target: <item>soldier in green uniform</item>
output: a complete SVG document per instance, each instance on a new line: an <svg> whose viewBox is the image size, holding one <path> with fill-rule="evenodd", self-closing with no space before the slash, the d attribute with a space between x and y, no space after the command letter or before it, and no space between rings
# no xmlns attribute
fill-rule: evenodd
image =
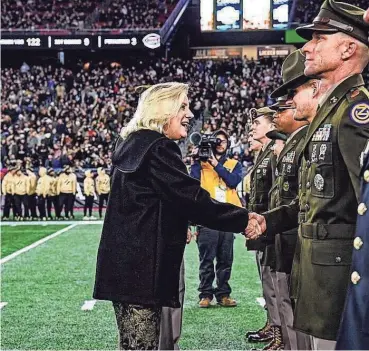
<svg viewBox="0 0 369 351"><path fill-rule="evenodd" d="M272 98L278 98L276 104L270 107L277 111L273 120L276 130L270 133L281 132L288 136L285 145L280 154L277 161L275 174L276 178L272 188L269 194L269 209L273 209L282 205L287 205L298 195L298 174L305 137L309 121L304 120L302 121L295 120L296 110L294 107L293 100L288 97L289 87L308 82L311 79L304 75L304 58L300 51L296 51L287 57L282 66L282 71L283 85L274 91L271 95ZM288 231L276 234L275 239L276 261L276 279L275 284L278 298L281 302L280 309L279 308L282 325L283 343L286 349L292 350L301 349L307 350L311 348L308 337L301 333L296 332L293 328L293 310L289 292L290 284L290 277L297 239L298 233L297 227Z"/></svg>
<svg viewBox="0 0 369 351"><path fill-rule="evenodd" d="M252 109L250 112L252 123L251 131L255 140L260 142L263 146L259 153L250 176L250 197L248 205L249 211L256 212L266 211L268 208L268 194L272 186L274 179L274 168L276 159L272 150L274 142L266 137L266 133L274 129L273 122L273 116L275 111L267 107L256 110ZM246 333L249 342L261 342L270 341L269 348L277 340L281 344L281 323L278 310L278 304L273 284L272 275L276 273L271 270L274 265L274 241L268 242L263 238L256 242L252 241L247 241L246 245L248 250L256 250L256 258L261 278L264 298L265 298L268 315L268 319L266 325L262 328L256 331L250 331Z"/></svg>
<svg viewBox="0 0 369 351"><path fill-rule="evenodd" d="M294 262L292 274L292 292L296 298L296 304L294 312L294 328L312 336L313 349L333 350L346 294L352 255L351 249L355 232L356 211L362 212L363 208L358 207L359 189L360 155L368 142L369 134L369 93L364 87L364 82L361 74L369 60L368 37L369 25L363 21L364 10L349 4L328 0L323 3L320 11L313 24L297 29L300 35L310 40L302 49L305 56L305 75L319 77L326 92L320 97L318 110L309 127L305 140L300 176L301 191L299 199L286 206L280 207L262 216L254 216L263 231L266 225L267 232L282 232L299 224L299 239L301 244L298 260ZM291 89L290 93L297 107L307 89L307 83ZM248 236L253 238L253 234L248 229ZM249 228L254 225L252 220Z"/></svg>

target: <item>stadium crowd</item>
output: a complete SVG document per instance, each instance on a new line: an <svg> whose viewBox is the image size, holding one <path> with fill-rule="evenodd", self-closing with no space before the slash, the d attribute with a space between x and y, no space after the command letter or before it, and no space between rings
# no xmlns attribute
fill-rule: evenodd
<svg viewBox="0 0 369 351"><path fill-rule="evenodd" d="M231 137L231 148L235 156L245 161L250 159L247 153L247 134L245 127L248 110L252 107L261 107L270 102L267 95L280 83L281 59L264 59L258 62L244 58L220 61L212 60L185 60L174 58L167 61L163 59L150 62L141 61L135 66L124 67L117 63L105 64L101 62L92 65L87 64L75 70L65 68L48 66L28 66L25 62L20 69L4 68L1 75L2 83L2 145L1 160L3 168L17 159L35 167L42 166L58 169L68 164L78 169L103 167L110 168L113 142L120 130L131 118L138 100L137 86L172 80L177 80L191 83L191 106L196 118L204 117L203 130L209 132L222 128L227 129Z"/></svg>
<svg viewBox="0 0 369 351"><path fill-rule="evenodd" d="M107 6L107 0L75 0L71 1L63 0L55 0L51 1L43 0L6 0L1 2L1 27L4 29L21 29L26 30L49 29L74 29L93 28L97 29L104 28L145 29L152 29L161 27L173 9L177 0L152 0L148 1L144 0L135 1L131 0L123 0L115 1ZM97 14L91 15L97 9ZM86 21L90 15L89 21Z"/></svg>
<svg viewBox="0 0 369 351"><path fill-rule="evenodd" d="M6 29L25 29L23 30L45 29L84 28L84 23L87 17L98 7L103 3L103 0L72 0L74 1L58 0L51 1L45 0L6 0L1 2L1 28Z"/></svg>
<svg viewBox="0 0 369 351"><path fill-rule="evenodd" d="M162 26L173 9L177 0L143 0L135 1L119 0L111 3L109 7L100 11L97 19L94 24L94 28L113 28L136 29L157 29Z"/></svg>
<svg viewBox="0 0 369 351"><path fill-rule="evenodd" d="M324 0L297 0L296 8L294 13L293 22L300 24L303 23L311 23L314 19L319 11L320 7ZM368 0L353 0L349 2L361 8L367 8L368 4Z"/></svg>

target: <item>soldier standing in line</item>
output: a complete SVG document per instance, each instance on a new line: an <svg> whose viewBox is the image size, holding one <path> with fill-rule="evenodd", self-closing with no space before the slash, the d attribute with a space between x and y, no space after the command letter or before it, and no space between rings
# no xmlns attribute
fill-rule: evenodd
<svg viewBox="0 0 369 351"><path fill-rule="evenodd" d="M29 214L28 213L28 209L26 201L27 201L26 197L29 190L30 184L29 179L23 172L19 165L16 169L16 174L15 174L13 186L14 186L14 196L16 211L16 220L23 220L24 218L22 207L23 205L25 215Z"/></svg>
<svg viewBox="0 0 369 351"><path fill-rule="evenodd" d="M268 194L272 186L274 178L275 157L272 150L274 142L267 138L266 133L274 129L273 122L273 116L275 111L267 107L256 110L254 109L249 112L252 120L252 126L251 130L254 139L263 145L261 150L258 155L251 173L251 187L248 208L250 212L262 212L268 210ZM266 349L272 346L277 347L282 347L281 334L281 324L272 276L275 272L270 268L274 266L274 241L267 242L264 238L255 241L247 240L246 245L248 250L256 250L256 259L262 283L263 293L266 304L268 318L264 327L256 331L250 331L245 334L249 342L271 342L264 348Z"/></svg>
<svg viewBox="0 0 369 351"><path fill-rule="evenodd" d="M32 166L28 166L26 169L28 177L29 177L30 185L29 192L27 195L28 205L31 215L31 219L33 220L37 220L37 215L36 206L37 202L36 200L36 196L37 178L34 172L34 170Z"/></svg>
<svg viewBox="0 0 369 351"><path fill-rule="evenodd" d="M17 215L14 198L14 188L13 184L15 179L15 171L16 167L12 166L10 166L9 165L7 174L4 177L2 183L2 193L5 197L5 201L4 205L3 216L2 220L8 220L10 216L10 210L12 207L13 213L13 217L14 219Z"/></svg>
<svg viewBox="0 0 369 351"><path fill-rule="evenodd" d="M269 195L270 201L269 210L273 209L283 205L287 205L297 196L299 188L298 183L298 170L300 166L303 147L309 121L294 119L297 114L292 99L289 99L287 94L289 89L305 83L312 80L304 75L304 57L300 51L296 51L287 57L282 66L282 72L283 84L271 94L271 98L278 98L276 104L271 106L277 110L273 120L276 128L274 132L281 132L288 136L285 146L282 151L277 160L276 171L276 179ZM310 339L303 334L295 331L293 328L293 305L291 301L289 292L290 288L290 277L298 234L298 229L297 227L288 231L276 234L275 238L276 256L276 281L274 281L281 304L280 309L279 308L282 324L283 341L286 349L302 349L306 350L311 348ZM317 104L313 107L316 111ZM317 80L315 84L319 84Z"/></svg>
<svg viewBox="0 0 369 351"><path fill-rule="evenodd" d="M49 176L49 188L47 200L47 211L48 219L52 220L53 219L52 214L52 206L54 206L55 218L55 219L59 219L60 215L59 210L59 206L57 192L57 185L58 179L53 168L49 168L47 171L47 175Z"/></svg>
<svg viewBox="0 0 369 351"><path fill-rule="evenodd" d="M255 215L251 222L257 220L261 229L278 233L291 229L299 224L299 240L301 244L297 262L293 264L291 286L296 295L296 304L294 312L294 327L312 336L313 350L333 350L344 305L351 265L353 240L355 236L356 218L356 209L360 216L366 214L367 206L362 203L358 204L360 183L360 155L366 148L369 136L369 93L365 87L361 74L369 60L368 35L369 25L363 21L364 10L346 3L327 0L323 4L320 11L313 24L296 29L302 37L311 40L301 49L305 57L305 75L321 78L321 84L328 89L320 98L318 110L309 127L305 140L301 169L301 188L306 194L289 205L281 207L261 216ZM291 90L290 94L293 98L297 108L309 88L308 83ZM356 274L352 274L351 279L354 284L360 280ZM258 237L254 230L248 231L248 237Z"/></svg>
<svg viewBox="0 0 369 351"><path fill-rule="evenodd" d="M88 170L85 173L86 179L85 177L84 183L84 187L83 192L85 196L84 215L84 220L93 220L96 218L92 216L92 211L93 203L95 192L95 188L92 171ZM89 212L89 216L87 216L87 209Z"/></svg>
<svg viewBox="0 0 369 351"><path fill-rule="evenodd" d="M74 196L76 193L77 188L75 175L72 175L70 166L64 166L63 171L59 177L57 185L57 192L59 196L59 209L61 214L64 206L65 215L65 219L69 219L71 215L71 209L73 205Z"/></svg>
<svg viewBox="0 0 369 351"><path fill-rule="evenodd" d="M102 211L105 201L107 205L107 203L110 191L110 177L108 176L103 168L99 167L97 170L98 175L96 179L96 191L99 196L99 217L101 220L102 216Z"/></svg>
<svg viewBox="0 0 369 351"><path fill-rule="evenodd" d="M39 218L45 221L46 219L46 211L45 207L48 195L49 189L49 178L46 173L46 168L40 166L39 171L39 178L37 182L36 190L37 198L37 204L39 212Z"/></svg>
<svg viewBox="0 0 369 351"><path fill-rule="evenodd" d="M360 277L361 284L351 282L349 286L337 341L336 349L341 350L345 349L350 350L367 348L369 344L369 319L367 318L369 309L369 301L368 297L369 285L368 266L369 250L369 246L364 244L369 242L369 210L364 215L359 214L357 219L356 234L354 241L354 245L351 272L351 275L357 273L357 277ZM361 164L363 167L361 171L361 194L360 203L364 203L368 208L369 200L369 139L368 144L361 157ZM369 7L363 16L365 21L369 24Z"/></svg>

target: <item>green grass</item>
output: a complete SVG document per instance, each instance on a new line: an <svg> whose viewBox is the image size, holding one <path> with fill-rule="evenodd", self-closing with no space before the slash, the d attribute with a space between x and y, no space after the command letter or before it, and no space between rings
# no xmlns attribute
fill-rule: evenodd
<svg viewBox="0 0 369 351"><path fill-rule="evenodd" d="M98 301L92 311L80 311L84 301L91 299L95 270L96 254L102 225L90 225L86 226L82 224L4 264L2 268L2 294L1 301L9 303L1 310L1 349L74 350L104 350L117 348L117 341L115 319L110 302ZM253 254L246 251L243 237L238 237L235 241L235 257L232 277L230 282L233 290L232 295L239 302L236 308L224 308L215 306L208 309L197 308L198 298L198 250L195 242L188 245L185 256L186 264L186 289L182 337L180 341L180 349L221 349L238 350L250 349L258 345L245 343L244 334L246 330L258 328L265 323L265 313L255 300L261 295L261 288Z"/></svg>
<svg viewBox="0 0 369 351"><path fill-rule="evenodd" d="M3 226L1 229L1 257L7 256L14 252L23 248L53 233L66 227L66 225L48 225L47 226L45 222L45 226L41 225L35 226L37 225L11 226Z"/></svg>

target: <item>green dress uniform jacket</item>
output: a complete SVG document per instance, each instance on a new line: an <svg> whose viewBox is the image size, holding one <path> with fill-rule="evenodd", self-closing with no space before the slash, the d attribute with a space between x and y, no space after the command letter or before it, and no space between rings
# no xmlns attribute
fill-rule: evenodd
<svg viewBox="0 0 369 351"><path fill-rule="evenodd" d="M276 164L275 176L276 178L272 188L269 194L269 209L273 209L280 206L290 204L292 200L297 197L299 188L298 173L301 161L301 157L308 127L304 125L286 144L280 154ZM295 228L276 235L275 238L276 264L276 270L283 273L291 274L292 263L295 251L298 233L297 225Z"/></svg>
<svg viewBox="0 0 369 351"><path fill-rule="evenodd" d="M271 141L264 150L259 153L251 174L251 179L250 200L248 206L248 210L251 212L255 212L259 213L268 210L268 194L273 184L275 176L275 170L276 158L273 154L272 148L275 141ZM246 244L247 250L253 250L264 251L267 244L274 244L274 239L267 241L266 237L263 237L256 240L247 240ZM273 252L269 251L263 255L262 264L267 266L266 261L274 261L275 256Z"/></svg>
<svg viewBox="0 0 369 351"><path fill-rule="evenodd" d="M294 325L296 329L319 338L335 340L337 333L344 304L349 278L360 185L360 155L369 139L369 93L364 87L364 82L361 75L353 75L341 82L329 95L318 111L308 130L305 142L302 163L300 171L299 197L289 205L280 207L266 214L267 230L278 233L293 228L299 224L299 239L302 248L296 255L291 275L292 285L292 296L296 298Z"/></svg>

